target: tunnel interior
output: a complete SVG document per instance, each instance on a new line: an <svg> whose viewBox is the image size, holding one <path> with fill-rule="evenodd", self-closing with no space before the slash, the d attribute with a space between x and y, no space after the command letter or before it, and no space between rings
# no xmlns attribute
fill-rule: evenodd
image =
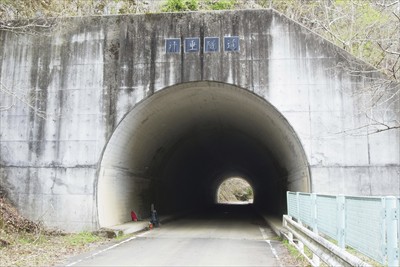
<svg viewBox="0 0 400 267"><path fill-rule="evenodd" d="M310 192L310 178L308 162L301 144L296 134L285 118L270 103L249 91L232 85L215 82L192 82L172 86L159 91L136 105L123 119L117 127L105 148L100 168L97 186L97 199L98 221L101 227L111 226L130 221L130 212L135 211L141 219L150 216L150 207L153 202L159 214L171 214L180 212L201 210L215 203L216 192L225 177L245 177L254 190L254 206L262 212L279 215L284 213L286 208L286 190Z"/></svg>

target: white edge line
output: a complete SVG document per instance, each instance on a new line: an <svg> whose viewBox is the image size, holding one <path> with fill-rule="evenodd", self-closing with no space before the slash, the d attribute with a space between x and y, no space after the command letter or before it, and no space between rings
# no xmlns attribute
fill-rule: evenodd
<svg viewBox="0 0 400 267"><path fill-rule="evenodd" d="M135 239L138 237L140 237L144 236L144 235L149 232L145 232L143 233L132 237L122 241L118 243L104 249L96 252L84 258L78 260L69 264L65 265L66 266L72 266L77 264L83 261L93 257L100 254L117 247L125 243Z"/></svg>
<svg viewBox="0 0 400 267"><path fill-rule="evenodd" d="M260 231L265 242L268 243L271 250L274 256L277 260L279 264L280 267L284 267L283 266L279 257L274 247L272 246L271 241L270 239L269 241L267 234L266 234L264 229L260 227L259 226Z"/></svg>
<svg viewBox="0 0 400 267"><path fill-rule="evenodd" d="M269 245L271 249L271 250L278 262L280 267L284 267L283 266L279 257L277 254L276 249L275 251L275 247L274 249L270 241L271 240L265 240Z"/></svg>

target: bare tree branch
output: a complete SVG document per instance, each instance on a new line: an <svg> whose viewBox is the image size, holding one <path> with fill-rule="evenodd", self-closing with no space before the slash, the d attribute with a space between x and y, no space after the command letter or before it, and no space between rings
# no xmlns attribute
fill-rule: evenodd
<svg viewBox="0 0 400 267"><path fill-rule="evenodd" d="M377 2L376 4L379 6L386 8L391 7L397 4L399 4L399 0L397 0L389 4L384 4Z"/></svg>
<svg viewBox="0 0 400 267"><path fill-rule="evenodd" d="M9 22L0 21L0 30L11 32L18 34L43 35L45 35L49 33L54 27L57 23L57 18L47 18L45 19L24 20L22 21L7 21Z"/></svg>
<svg viewBox="0 0 400 267"><path fill-rule="evenodd" d="M16 105L15 100L19 100L21 102L26 106L33 111L35 115L45 120L47 119L47 117L46 113L42 111L34 105L25 97L20 95L8 88L2 83L0 81L0 92L2 92L12 97L12 104L9 105L11 106L1 107L0 111L4 111L11 108Z"/></svg>
<svg viewBox="0 0 400 267"><path fill-rule="evenodd" d="M389 54L397 55L400 56L400 52L392 51L389 50L384 48L381 43L377 42L379 43L377 43L380 48L385 52Z"/></svg>
<svg viewBox="0 0 400 267"><path fill-rule="evenodd" d="M391 13L400 21L400 16L398 15L394 12Z"/></svg>

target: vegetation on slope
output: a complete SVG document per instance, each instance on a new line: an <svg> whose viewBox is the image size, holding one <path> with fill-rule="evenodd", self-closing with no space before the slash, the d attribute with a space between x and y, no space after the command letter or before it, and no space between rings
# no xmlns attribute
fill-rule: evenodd
<svg viewBox="0 0 400 267"><path fill-rule="evenodd" d="M88 250L105 242L108 239L86 232L72 234L68 234L53 230L49 230L43 227L41 223L33 222L26 219L18 213L5 196L0 195L0 266L49 266L62 261L71 256Z"/></svg>
<svg viewBox="0 0 400 267"><path fill-rule="evenodd" d="M287 1L273 0L269 1L265 0L272 7L282 12L288 16L304 25L308 28L320 34L353 55L371 64L378 69L383 71L395 80L399 80L400 70L400 2L395 0L391 1L385 0L340 0L318 1L291 0Z"/></svg>

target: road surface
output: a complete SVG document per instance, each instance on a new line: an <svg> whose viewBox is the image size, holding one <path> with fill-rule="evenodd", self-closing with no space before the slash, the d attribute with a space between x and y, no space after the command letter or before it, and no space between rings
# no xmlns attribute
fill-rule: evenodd
<svg viewBox="0 0 400 267"><path fill-rule="evenodd" d="M282 246L270 229L265 224L262 219L255 214L249 206L219 206L216 209L200 214L190 216L171 222L118 243L113 244L106 248L78 258L71 259L67 266L282 266L278 254L282 250Z"/></svg>

